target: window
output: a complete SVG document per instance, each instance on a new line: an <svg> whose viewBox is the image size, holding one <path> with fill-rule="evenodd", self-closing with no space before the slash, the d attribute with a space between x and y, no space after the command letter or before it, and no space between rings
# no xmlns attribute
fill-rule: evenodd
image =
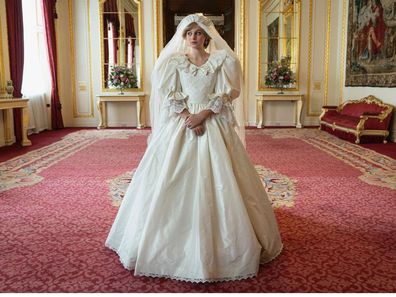
<svg viewBox="0 0 396 297"><path fill-rule="evenodd" d="M51 81L49 65L47 56L46 43L43 15L40 0L22 0L24 31L24 65L22 87L21 93L29 99L29 128L30 132L38 132L48 128L48 118L46 104L46 98L50 98L51 86Z"/></svg>

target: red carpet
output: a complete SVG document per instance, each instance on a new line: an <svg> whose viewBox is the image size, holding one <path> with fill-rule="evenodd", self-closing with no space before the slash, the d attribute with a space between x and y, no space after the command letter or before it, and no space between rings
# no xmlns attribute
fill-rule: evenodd
<svg viewBox="0 0 396 297"><path fill-rule="evenodd" d="M117 194L125 183L120 177L137 166L146 146L147 131L125 130L83 130L66 135L64 139L28 152L0 164L0 292L396 292L396 194L396 160L338 139L315 129L267 129L269 130L247 130L247 149L271 196L285 247L283 252L275 261L260 267L258 278L242 281L208 284L195 284L163 279L135 277L123 268L115 254L104 247L104 242L117 210Z"/></svg>
<svg viewBox="0 0 396 297"><path fill-rule="evenodd" d="M13 145L0 147L0 162L2 162L12 158L23 154L28 152L45 146L57 141L62 137L72 132L78 131L82 128L65 128L65 129L49 131L44 131L38 134L33 134L28 136L29 140L31 140L32 144L31 146L22 147L19 143L14 143Z"/></svg>

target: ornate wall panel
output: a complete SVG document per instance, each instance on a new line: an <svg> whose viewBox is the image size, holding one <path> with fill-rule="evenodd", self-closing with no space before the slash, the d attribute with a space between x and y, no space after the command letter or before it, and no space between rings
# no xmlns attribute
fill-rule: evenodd
<svg viewBox="0 0 396 297"><path fill-rule="evenodd" d="M69 0L69 23L70 45L70 60L72 89L73 111L73 118L90 117L94 117L94 107L92 89L91 53L90 13L90 0L85 1Z"/></svg>

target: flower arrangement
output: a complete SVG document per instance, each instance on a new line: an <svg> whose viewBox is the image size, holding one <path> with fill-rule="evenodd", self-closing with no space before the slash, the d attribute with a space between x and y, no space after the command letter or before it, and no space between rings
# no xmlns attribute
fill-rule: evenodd
<svg viewBox="0 0 396 297"><path fill-rule="evenodd" d="M265 85L266 85L272 88L276 88L280 89L280 93L283 93L283 89L296 81L294 77L294 74L290 67L291 57L287 55L286 57L282 57L280 61L274 61L268 65L268 69L265 78Z"/></svg>
<svg viewBox="0 0 396 297"><path fill-rule="evenodd" d="M136 76L132 70L133 69L123 66L112 66L111 69L108 81L109 86L111 86L120 89L120 93L123 94L123 90L129 88L137 88L137 80Z"/></svg>

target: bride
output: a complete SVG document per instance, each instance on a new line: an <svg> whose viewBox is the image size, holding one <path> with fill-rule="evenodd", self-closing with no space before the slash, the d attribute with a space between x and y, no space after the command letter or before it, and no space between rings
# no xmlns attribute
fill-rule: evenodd
<svg viewBox="0 0 396 297"><path fill-rule="evenodd" d="M194 282L210 282L243 279L256 276L260 263L265 263L275 258L282 251L282 244L275 216L264 188L244 148L244 137L242 103L242 84L240 63L234 53L220 36L209 19L198 13L185 17L180 23L174 36L162 52L154 67L150 104L152 124L152 132L147 149L133 177L107 239L106 246L117 253L124 267L139 276L163 277Z"/></svg>

